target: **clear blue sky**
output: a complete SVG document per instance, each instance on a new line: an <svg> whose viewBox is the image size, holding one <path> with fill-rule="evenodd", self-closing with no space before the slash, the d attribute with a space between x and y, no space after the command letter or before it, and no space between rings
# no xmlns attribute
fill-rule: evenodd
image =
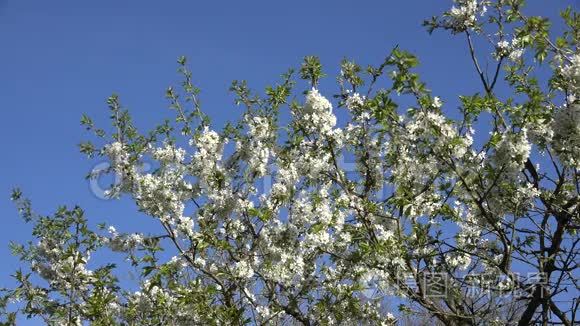
<svg viewBox="0 0 580 326"><path fill-rule="evenodd" d="M113 92L119 93L124 104L131 109L137 124L146 128L170 115L163 95L166 87L177 82L176 57L187 55L197 85L202 89L201 102L218 125L238 114L228 87L233 79L246 79L255 90L276 82L280 73L298 65L304 55L319 55L330 77L323 84L327 89L333 85L338 64L344 56L363 64L378 64L395 44L418 55L421 62L420 71L431 89L449 103L454 103L457 94L472 94L482 89L471 65L463 37L453 37L440 31L431 36L421 27L422 20L449 8L452 1L409 0L405 1L306 1L135 1L102 0L98 1L50 1L0 0L0 141L2 152L0 163L0 214L3 222L0 231L0 287L6 284L6 275L15 269L16 259L10 256L7 246L10 239L21 240L29 237L30 228L20 221L9 199L10 190L17 185L31 198L37 211L48 214L61 204L79 204L86 210L92 222L108 221L118 225L120 230L147 226L148 220L136 215L133 205L126 201L103 201L92 195L84 177L95 163L79 153L77 143L89 137L79 125L81 113L89 114L102 126L106 126L107 113L105 99ZM574 0L532 1L528 13L556 17L558 8L577 4Z"/></svg>

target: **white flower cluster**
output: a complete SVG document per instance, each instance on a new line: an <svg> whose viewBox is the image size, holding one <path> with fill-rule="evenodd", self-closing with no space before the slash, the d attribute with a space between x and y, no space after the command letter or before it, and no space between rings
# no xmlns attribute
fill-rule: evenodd
<svg viewBox="0 0 580 326"><path fill-rule="evenodd" d="M120 170L125 167L129 164L129 155L125 150L123 144L120 142L113 142L113 143L106 145L104 149L106 154L108 155L112 166L115 170Z"/></svg>
<svg viewBox="0 0 580 326"><path fill-rule="evenodd" d="M176 148L170 144L166 144L164 147L158 148L153 149L152 154L153 154L153 158L165 164L170 164L181 163L184 161L186 153L184 149L180 148Z"/></svg>
<svg viewBox="0 0 580 326"><path fill-rule="evenodd" d="M469 254L463 253L455 253L457 254L453 254L447 259L447 263L452 267L455 268L459 268L460 270L464 270L468 268L471 264L471 258Z"/></svg>
<svg viewBox="0 0 580 326"><path fill-rule="evenodd" d="M317 89L314 88L307 93L306 100L303 111L304 115L298 119L302 125L302 127L306 129L307 133L326 135L330 135L334 126L336 125L336 118L332 111L332 104L324 97L319 93Z"/></svg>
<svg viewBox="0 0 580 326"><path fill-rule="evenodd" d="M506 40L503 40L497 43L495 52L494 57L498 60L503 57L506 57L513 62L515 62L519 60L523 54L524 50L521 44L521 40L514 38L511 43Z"/></svg>
<svg viewBox="0 0 580 326"><path fill-rule="evenodd" d="M254 274L254 269L253 271L252 267L249 262L245 261L238 261L240 262L236 262L233 269L233 273L236 277L244 279L248 279L252 278Z"/></svg>
<svg viewBox="0 0 580 326"><path fill-rule="evenodd" d="M183 198L184 194L174 191L175 184L182 182L181 177L171 174L165 174L160 176L151 174L135 175L135 189L133 195L137 203L141 209L149 214L160 218L165 221L182 216L184 208Z"/></svg>
<svg viewBox="0 0 580 326"><path fill-rule="evenodd" d="M553 145L561 161L567 165L580 168L580 104L576 103L560 109L555 112L553 124L554 137L553 138Z"/></svg>
<svg viewBox="0 0 580 326"><path fill-rule="evenodd" d="M360 95L359 93L352 93L354 94L349 94L347 98L345 103L346 107L350 110L354 110L363 106L364 105L365 97Z"/></svg>
<svg viewBox="0 0 580 326"><path fill-rule="evenodd" d="M571 96L573 100L580 97L580 54L573 54L570 59L570 62L564 65L559 68L561 74L568 83L568 92Z"/></svg>
<svg viewBox="0 0 580 326"><path fill-rule="evenodd" d="M194 222L192 218L187 216L179 216L178 221L179 222L178 226L178 230L187 236L191 238L195 236L194 227Z"/></svg>
<svg viewBox="0 0 580 326"><path fill-rule="evenodd" d="M222 171L221 162L225 143L215 131L211 130L206 126L201 134L195 139L190 141L190 145L194 146L198 149L193 156L192 165L194 172L200 179L206 190L216 189L216 187L214 178L217 172Z"/></svg>
<svg viewBox="0 0 580 326"><path fill-rule="evenodd" d="M249 164L251 171L257 173L258 176L264 176L267 172L267 167L270 156L269 142L272 137L271 126L267 118L261 117L254 117L248 122L250 141L247 150L252 152L249 159Z"/></svg>
<svg viewBox="0 0 580 326"><path fill-rule="evenodd" d="M209 163L214 162L221 160L222 155L221 151L223 146L220 140L220 137L217 132L211 130L206 126L200 136L196 139L191 141L190 145L194 145L197 147L197 151L194 156L197 160L202 162L205 161Z"/></svg>
<svg viewBox="0 0 580 326"><path fill-rule="evenodd" d="M412 185L418 189L423 188L425 184L436 175L440 168L440 162L434 157L433 153L439 153L446 156L450 153L456 158L462 158L468 151L473 141L470 132L464 136L459 135L454 125L438 112L426 111L419 111L406 125L402 133L395 142L389 145L389 152L396 153L397 158L392 169L392 174L398 183ZM416 160L417 156L426 156L419 162Z"/></svg>
<svg viewBox="0 0 580 326"><path fill-rule="evenodd" d="M264 227L260 235L260 241L263 245L264 260L261 264L260 269L262 275L267 279L288 286L303 279L305 264L305 257L298 246L294 243L295 239L293 239L297 234L299 228L293 224L284 224L277 220Z"/></svg>
<svg viewBox="0 0 580 326"><path fill-rule="evenodd" d="M442 143L458 135L452 124L442 115L440 113L420 111L416 115L414 119L406 126L410 138L414 140L423 137L427 137L435 132L433 128L440 128L439 132L443 138Z"/></svg>
<svg viewBox="0 0 580 326"><path fill-rule="evenodd" d="M553 119L549 118L547 119L543 118L539 118L533 122L526 123L525 128L527 129L529 138L531 142L538 145L540 150L542 151L551 143L554 136ZM546 110L555 111L550 107L546 107Z"/></svg>
<svg viewBox="0 0 580 326"><path fill-rule="evenodd" d="M263 305L260 305L255 308L255 309L261 321L271 321L271 320L274 316L274 314L271 309L267 306Z"/></svg>
<svg viewBox="0 0 580 326"><path fill-rule="evenodd" d="M470 28L474 27L477 21L477 15L483 16L487 12L487 8L485 2L476 0L454 0L455 4L448 13L451 19L451 23L457 30L461 31Z"/></svg>
<svg viewBox="0 0 580 326"><path fill-rule="evenodd" d="M229 237L235 239L239 237L242 237L247 228L246 227L241 221L236 219L226 224L225 229L225 230Z"/></svg>
<svg viewBox="0 0 580 326"><path fill-rule="evenodd" d="M283 162L279 162L275 182L272 186L271 193L271 197L276 198L282 198L291 191L295 189L295 185L299 178L298 172L296 166L291 162L284 164Z"/></svg>
<svg viewBox="0 0 580 326"><path fill-rule="evenodd" d="M137 171L134 165L130 161L130 156L123 143L117 141L107 145L104 148L104 152L109 158L111 167L120 179L120 183L116 184L110 189L107 190L103 193L108 197L116 197L128 186L130 186L130 180L126 177L133 174Z"/></svg>
<svg viewBox="0 0 580 326"><path fill-rule="evenodd" d="M87 281L91 279L93 275L93 271L86 269L86 265L91 256L87 251L84 255L77 251L70 253L63 259L64 250L57 243L49 241L41 241L37 247L38 253L42 260L33 260L31 266L32 270L36 272L53 286L59 288L70 289L76 286L80 286L85 290L88 286Z"/></svg>
<svg viewBox="0 0 580 326"><path fill-rule="evenodd" d="M438 109L442 107L443 104L440 98L441 97L435 96L433 99L432 105L436 108Z"/></svg>
<svg viewBox="0 0 580 326"><path fill-rule="evenodd" d="M142 319L137 319L146 322L150 322L149 317L154 314L158 314L162 320L169 320L174 323L180 325L195 325L204 324L201 317L209 312L205 311L200 311L189 305L183 305L183 301L178 298L184 295L194 295L198 284L194 283L189 287L178 285L172 288L166 288L161 284L157 284L147 278L141 285L141 290L128 295L128 299L127 306L130 311L137 311L139 314L143 314ZM207 316L203 316L203 320L207 320Z"/></svg>
<svg viewBox="0 0 580 326"><path fill-rule="evenodd" d="M502 138L497 145L496 149L495 160L499 168L504 170L507 174L519 172L523 167L531 152L531 145L528 140L527 135L527 129L523 129L518 133L506 132L502 134Z"/></svg>
<svg viewBox="0 0 580 326"><path fill-rule="evenodd" d="M113 251L122 252L126 252L131 250L142 244L144 239L143 235L138 233L124 234L119 234L116 229L111 225L108 230L111 237L105 237L103 240L106 245Z"/></svg>
<svg viewBox="0 0 580 326"><path fill-rule="evenodd" d="M197 164L214 164L221 160L222 154L223 144L221 140L219 135L215 131L211 130L206 126L200 136L195 139L190 141L190 145L197 147L197 151L194 155L194 158Z"/></svg>
<svg viewBox="0 0 580 326"><path fill-rule="evenodd" d="M468 210L464 213L462 213L463 217L463 221L458 223L460 230L457 234L457 245L462 248L471 249L476 248L479 243L481 243L481 234L482 230L475 215L474 215ZM460 206L460 204L456 202L456 206Z"/></svg>
<svg viewBox="0 0 580 326"><path fill-rule="evenodd" d="M331 154L327 151L316 150L317 147L314 141L304 141L300 144L300 148L293 153L294 163L300 175L302 175L310 179L317 180L323 172L332 170L332 161Z"/></svg>
<svg viewBox="0 0 580 326"><path fill-rule="evenodd" d="M540 196L541 192L531 183L526 182L522 184L519 184L516 188L515 194L511 200L516 203L516 210L523 210L527 208L533 208L535 205L535 200ZM535 168L538 170L540 168Z"/></svg>

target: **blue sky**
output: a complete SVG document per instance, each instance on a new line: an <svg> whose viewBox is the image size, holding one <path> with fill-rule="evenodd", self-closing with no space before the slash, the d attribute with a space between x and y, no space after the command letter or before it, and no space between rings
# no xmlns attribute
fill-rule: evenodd
<svg viewBox="0 0 580 326"><path fill-rule="evenodd" d="M419 70L433 92L449 104L456 103L457 94L472 94L482 89L471 65L464 39L440 32L430 36L421 26L422 20L451 7L451 1L410 0L406 1L215 1L72 1L52 1L0 0L0 142L3 154L0 163L0 212L3 222L0 232L0 287L6 284L6 275L13 271L17 262L8 252L8 241L28 239L30 230L18 217L9 197L12 187L19 186L32 200L36 211L47 214L62 204L80 204L93 222L108 221L118 225L121 231L137 227L148 228L150 221L136 214L133 206L128 201L103 201L92 195L84 177L97 162L87 159L78 152L77 143L90 137L79 125L80 114L87 113L102 127L107 123L106 97L115 92L120 94L122 102L131 110L138 125L147 128L171 115L163 95L167 86L177 83L176 57L187 55L197 85L202 89L201 101L205 109L218 125L240 113L227 89L233 79L246 79L252 88L259 90L278 80L278 76L289 68L299 66L302 56L313 54L320 56L329 76L321 85L331 90L338 64L344 56L363 64L378 64L395 44L416 54L422 63ZM534 1L530 3L529 13L555 17L559 8L575 4L573 0Z"/></svg>

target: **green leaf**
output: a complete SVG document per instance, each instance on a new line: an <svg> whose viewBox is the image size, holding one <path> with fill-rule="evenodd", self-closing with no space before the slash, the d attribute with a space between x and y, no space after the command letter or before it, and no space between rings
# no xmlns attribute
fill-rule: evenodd
<svg viewBox="0 0 580 326"><path fill-rule="evenodd" d="M318 57L316 56L306 56L302 65L300 69L300 74L301 78L306 80L310 80L313 87L317 87L316 86L320 78L324 77L322 70L322 66Z"/></svg>
<svg viewBox="0 0 580 326"><path fill-rule="evenodd" d="M14 188L12 191L11 197L10 197L12 201L17 201L21 199L22 195L22 191L18 188Z"/></svg>

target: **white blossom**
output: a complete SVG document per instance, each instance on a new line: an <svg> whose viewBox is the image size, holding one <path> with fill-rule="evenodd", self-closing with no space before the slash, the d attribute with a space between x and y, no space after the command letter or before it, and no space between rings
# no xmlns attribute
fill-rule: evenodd
<svg viewBox="0 0 580 326"><path fill-rule="evenodd" d="M233 271L235 276L240 278L247 279L253 277L254 273L254 271L251 266L247 261L240 261L235 263Z"/></svg>
<svg viewBox="0 0 580 326"><path fill-rule="evenodd" d="M572 105L562 108L556 111L554 116L553 129L554 136L553 139L553 145L556 150L559 157L565 164L579 168L580 168L580 104L572 104Z"/></svg>
<svg viewBox="0 0 580 326"><path fill-rule="evenodd" d="M349 110L353 110L361 107L364 105L365 97L360 95L359 93L354 93L349 95L348 96L346 102L346 106Z"/></svg>
<svg viewBox="0 0 580 326"><path fill-rule="evenodd" d="M451 20L451 24L460 31L465 29L474 27L477 21L477 16L483 16L487 12L487 8L484 1L474 0L454 0L455 5L454 5L449 12L449 16Z"/></svg>
<svg viewBox="0 0 580 326"><path fill-rule="evenodd" d="M500 168L505 169L506 172L516 172L522 169L531 152L531 146L527 138L527 132L524 128L520 133L515 133L507 132L502 134L502 138L497 145L496 150L496 162Z"/></svg>

